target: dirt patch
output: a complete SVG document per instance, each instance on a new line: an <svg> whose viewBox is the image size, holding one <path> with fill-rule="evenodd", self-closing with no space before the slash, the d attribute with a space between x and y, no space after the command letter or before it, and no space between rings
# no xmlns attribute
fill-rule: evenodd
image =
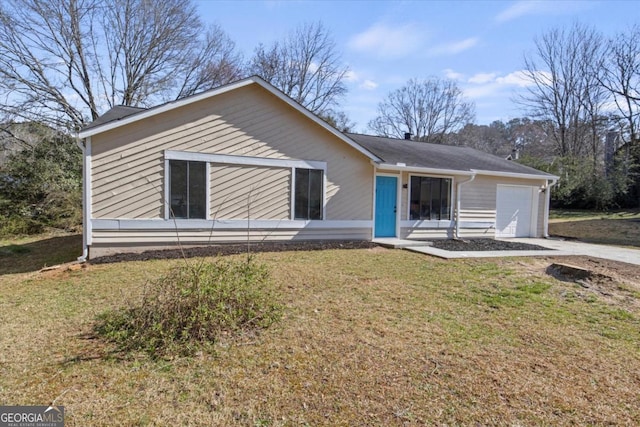
<svg viewBox="0 0 640 427"><path fill-rule="evenodd" d="M246 244L227 244L223 245L213 245L181 249L161 250L152 250L139 253L124 253L90 259L91 264L102 264L129 261L142 261L158 259L173 259L227 255L247 253L248 248ZM252 243L248 249L253 252L308 251L334 249L367 249L379 247L375 243L367 241L308 241L306 242L274 242Z"/></svg>
<svg viewBox="0 0 640 427"><path fill-rule="evenodd" d="M435 240L431 242L434 248L450 251L506 251L535 250L549 250L549 249L541 246L530 244L489 239L472 239L468 240Z"/></svg>
<svg viewBox="0 0 640 427"><path fill-rule="evenodd" d="M580 299L589 300L595 297L609 304L629 310L640 310L640 266L607 260L580 256L571 256L567 257L543 257L535 259L530 259L528 264L537 272L544 272L562 281L578 284L571 293Z"/></svg>

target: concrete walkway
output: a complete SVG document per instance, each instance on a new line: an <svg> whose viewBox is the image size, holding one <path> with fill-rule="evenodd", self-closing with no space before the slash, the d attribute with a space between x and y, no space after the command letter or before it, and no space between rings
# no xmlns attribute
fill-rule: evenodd
<svg viewBox="0 0 640 427"><path fill-rule="evenodd" d="M526 256L587 256L640 265L640 250L593 244L551 238L547 239L535 238L525 238L503 239L508 241L538 245L550 250L516 251L448 251L432 247L429 242L388 238L374 239L374 242L386 247L401 248L415 252L426 254L446 259L461 258L521 257Z"/></svg>

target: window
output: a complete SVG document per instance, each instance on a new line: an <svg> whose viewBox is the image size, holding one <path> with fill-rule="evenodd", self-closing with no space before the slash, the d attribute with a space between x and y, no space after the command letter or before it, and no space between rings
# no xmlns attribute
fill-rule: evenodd
<svg viewBox="0 0 640 427"><path fill-rule="evenodd" d="M322 219L323 213L323 170L303 169L295 168L295 175L294 213L294 219L317 220Z"/></svg>
<svg viewBox="0 0 640 427"><path fill-rule="evenodd" d="M451 219L451 202L450 198L451 192L451 179L415 176L411 176L410 201L410 220L447 220Z"/></svg>
<svg viewBox="0 0 640 427"><path fill-rule="evenodd" d="M206 163L193 161L169 160L170 208L170 218L202 219L206 219L206 187L207 183L206 168Z"/></svg>

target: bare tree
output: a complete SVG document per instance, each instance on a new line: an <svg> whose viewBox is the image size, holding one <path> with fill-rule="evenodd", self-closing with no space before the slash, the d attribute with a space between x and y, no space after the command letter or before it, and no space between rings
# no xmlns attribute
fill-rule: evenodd
<svg viewBox="0 0 640 427"><path fill-rule="evenodd" d="M604 74L601 80L602 85L611 93L617 107L622 130L620 134L624 140L625 152L625 171L627 175L634 183L631 189L630 195L635 205L640 205L640 26L635 25L626 32L622 32L609 41L603 66Z"/></svg>
<svg viewBox="0 0 640 427"><path fill-rule="evenodd" d="M320 114L325 113L338 104L339 98L343 96L347 90L344 79L349 67L343 65L335 43L321 23L302 25L281 42L276 42L268 48L261 44L256 48L249 69L251 74L259 75L306 108L315 113Z"/></svg>
<svg viewBox="0 0 640 427"><path fill-rule="evenodd" d="M117 104L141 106L174 99L237 78L240 68L239 57L233 53L234 46L219 27L212 27L207 36L203 38L203 26L192 3L180 0L5 0L0 6L0 92L5 102L0 107L4 112L16 118L41 120L57 127L77 128L96 118L105 110Z"/></svg>
<svg viewBox="0 0 640 427"><path fill-rule="evenodd" d="M447 133L456 131L475 119L475 107L472 102L466 101L461 90L453 80L431 78L426 80L411 79L405 86L388 94L387 98L378 105L378 116L369 123L369 128L377 134L383 136L401 137L407 132L411 133L415 140L426 142L443 142L444 137Z"/></svg>
<svg viewBox="0 0 640 427"><path fill-rule="evenodd" d="M622 32L608 42L606 56L603 62L603 69L604 73L600 81L605 88L612 93L619 113L623 119L626 137L627 141L637 141L640 137L640 26L636 25L626 32Z"/></svg>
<svg viewBox="0 0 640 427"><path fill-rule="evenodd" d="M602 52L602 38L595 30L575 23L569 30L561 29L551 30L535 40L536 54L525 56L524 65L526 77L534 84L528 88L528 92L518 99L533 117L541 121L550 120L555 124L554 138L557 144L557 154L562 157L581 156L590 148L589 141L593 143L595 139L589 137L591 126L599 115L603 104L606 100L603 92L598 86L598 78L599 68L592 65L599 63Z"/></svg>
<svg viewBox="0 0 640 427"><path fill-rule="evenodd" d="M352 132L356 125L344 111L338 111L330 110L320 114L320 118L324 120L329 124L342 132Z"/></svg>

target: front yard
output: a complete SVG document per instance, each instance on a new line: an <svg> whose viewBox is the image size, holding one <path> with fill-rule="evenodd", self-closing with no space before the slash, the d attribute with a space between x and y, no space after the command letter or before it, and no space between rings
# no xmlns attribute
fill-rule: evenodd
<svg viewBox="0 0 640 427"><path fill-rule="evenodd" d="M559 210L551 212L549 224L549 234L556 236L577 239L585 242L592 243L636 247L640 247L640 212L625 212L599 213L591 211L566 211Z"/></svg>
<svg viewBox="0 0 640 427"><path fill-rule="evenodd" d="M126 262L91 266L77 271L28 272L21 250L0 257L4 274L0 275L0 401L4 404L65 405L67 426L158 425L236 425L240 426L327 425L631 425L640 424L640 285L633 275L603 281L597 286L558 281L544 273L551 259L470 260L444 261L404 251L375 248L371 249L262 253L256 257L270 266L275 287L285 308L284 320L259 335L222 339L211 353L201 353L193 357L154 361L147 356L121 354L92 334L93 321L99 313L138 298L145 283L183 260ZM9 275L5 268L23 264Z"/></svg>

